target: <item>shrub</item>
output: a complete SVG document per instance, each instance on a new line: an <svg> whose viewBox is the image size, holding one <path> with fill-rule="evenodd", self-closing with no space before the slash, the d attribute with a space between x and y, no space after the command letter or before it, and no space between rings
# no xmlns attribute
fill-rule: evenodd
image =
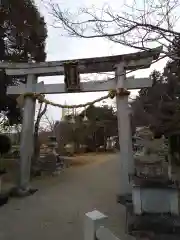
<svg viewBox="0 0 180 240"><path fill-rule="evenodd" d="M11 147L11 141L9 137L5 135L1 134L0 135L0 153L1 155L4 154L8 153L10 151Z"/></svg>

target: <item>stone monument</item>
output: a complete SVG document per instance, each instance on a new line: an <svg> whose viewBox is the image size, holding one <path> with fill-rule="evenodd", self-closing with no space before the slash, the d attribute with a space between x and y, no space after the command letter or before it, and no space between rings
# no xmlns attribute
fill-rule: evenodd
<svg viewBox="0 0 180 240"><path fill-rule="evenodd" d="M175 182L172 181L169 169L170 165L168 161L168 146L165 138L160 136L156 137L149 128L143 128L139 134L143 146L142 153L134 155L135 163L135 173L132 179L132 206L127 207L127 218L128 232L134 236L138 237L138 234L144 232L148 234L152 232L154 236L160 235L171 237L175 234L180 232L179 203L179 189ZM149 235L148 235L149 239L156 239Z"/></svg>

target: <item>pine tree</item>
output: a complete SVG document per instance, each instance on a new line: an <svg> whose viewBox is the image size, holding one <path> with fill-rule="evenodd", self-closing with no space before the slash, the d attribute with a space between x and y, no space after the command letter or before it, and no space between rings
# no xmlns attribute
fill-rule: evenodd
<svg viewBox="0 0 180 240"><path fill-rule="evenodd" d="M46 57L45 48L45 41L47 36L47 32L46 25L44 19L40 14L33 0L2 0L0 8L0 61L19 62L35 61L37 62L44 61ZM10 124L16 123L21 120L20 115L19 109L16 108L16 102L15 98L6 95L6 90L8 85L17 84L26 80L23 78L6 76L5 72L1 70L0 75L0 112L4 111L7 112L7 117L9 118Z"/></svg>

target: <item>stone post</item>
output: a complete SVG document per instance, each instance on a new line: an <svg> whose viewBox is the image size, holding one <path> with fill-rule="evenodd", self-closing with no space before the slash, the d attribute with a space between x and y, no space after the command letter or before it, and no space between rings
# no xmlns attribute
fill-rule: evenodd
<svg viewBox="0 0 180 240"><path fill-rule="evenodd" d="M120 153L119 159L120 163L120 175L119 182L120 186L119 193L119 197L128 195L132 193L131 188L130 179L129 181L129 176L134 173L134 162L133 157L132 142L132 138L131 127L129 110L128 99L129 93L125 88L125 72L123 64L119 64L116 69L116 73L117 85L118 94L116 98L117 104L117 108L118 130L119 135Z"/></svg>
<svg viewBox="0 0 180 240"><path fill-rule="evenodd" d="M104 226L105 222L106 222L107 216L106 216L100 212L96 210L92 211L85 214L84 227L84 240L96 240L96 232L100 226Z"/></svg>
<svg viewBox="0 0 180 240"><path fill-rule="evenodd" d="M25 191L23 192L29 191L30 180L31 164L31 160L33 153L33 146L34 126L35 106L35 100L34 100L30 97L25 97L24 101L23 116L22 130L21 134L20 153L20 169L18 185L19 190ZM27 88L32 90L30 91L34 93L34 89L32 89L36 86L37 80L37 79L35 75L28 75L27 80Z"/></svg>

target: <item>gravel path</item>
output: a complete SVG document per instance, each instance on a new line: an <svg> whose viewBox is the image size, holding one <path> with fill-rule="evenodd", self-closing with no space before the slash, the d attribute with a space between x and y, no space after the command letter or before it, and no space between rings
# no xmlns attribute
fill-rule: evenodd
<svg viewBox="0 0 180 240"><path fill-rule="evenodd" d="M118 161L116 155L106 155L103 160L95 163L84 166L79 166L75 168L69 168L64 173L57 177L47 178L42 181L37 181L35 185L39 187L39 191L34 195L30 197L21 199L13 199L6 205L0 208L0 240L68 240L83 240L83 217L85 213L94 209L98 209L109 216L108 223L108 228L110 229L123 240L125 239L122 235L124 228L124 224L125 214L124 209L121 205L116 203L116 197L118 186Z"/></svg>

